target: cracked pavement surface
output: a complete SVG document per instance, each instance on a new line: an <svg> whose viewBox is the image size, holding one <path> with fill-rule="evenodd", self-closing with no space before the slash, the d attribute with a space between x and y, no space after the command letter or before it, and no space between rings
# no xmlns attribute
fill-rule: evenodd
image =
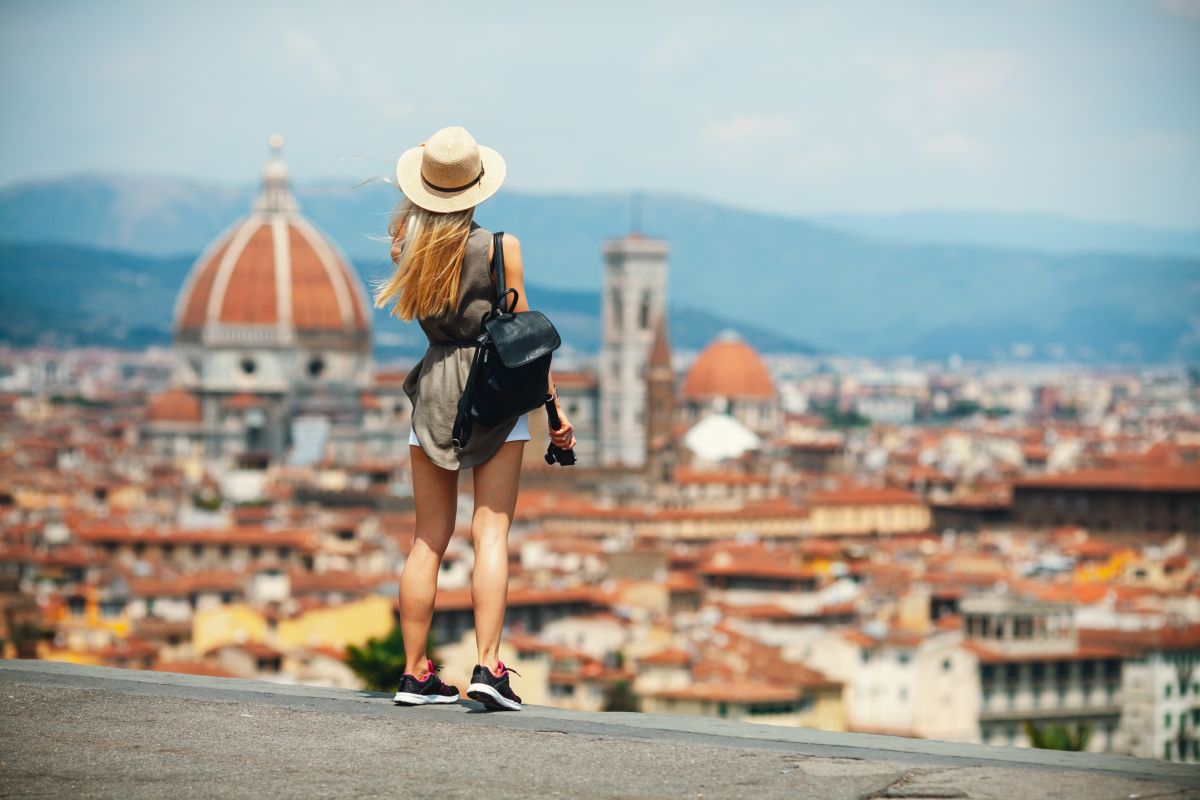
<svg viewBox="0 0 1200 800"><path fill-rule="evenodd" d="M0 797L240 797L245 796L458 798L486 794L490 799L539 797L594 798L902 798L1200 798L1200 770L1126 758L1052 754L809 731L655 715L583 714L533 707L518 713L482 713L473 701L450 707L400 708L381 694L54 664L0 661Z"/></svg>

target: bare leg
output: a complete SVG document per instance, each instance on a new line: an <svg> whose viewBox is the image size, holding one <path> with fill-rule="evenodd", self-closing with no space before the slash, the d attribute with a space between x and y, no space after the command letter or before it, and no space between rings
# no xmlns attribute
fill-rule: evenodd
<svg viewBox="0 0 1200 800"><path fill-rule="evenodd" d="M437 466L419 446L410 446L416 520L414 543L402 570L399 593L402 632L408 671L421 681L428 674L426 645L429 633L440 564L456 523L458 472Z"/></svg>
<svg viewBox="0 0 1200 800"><path fill-rule="evenodd" d="M514 441L503 443L497 453L485 463L474 467L474 510L472 522L472 535L474 547L474 565L472 577L472 596L479 663L495 672L507 598L508 574L508 534L515 507L519 485L520 470L525 441Z"/></svg>

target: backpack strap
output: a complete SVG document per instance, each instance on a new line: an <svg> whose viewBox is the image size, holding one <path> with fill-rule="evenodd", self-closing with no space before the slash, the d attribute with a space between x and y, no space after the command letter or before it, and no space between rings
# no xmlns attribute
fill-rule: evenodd
<svg viewBox="0 0 1200 800"><path fill-rule="evenodd" d="M499 307L501 313L507 313L514 308L519 296L518 290L506 288L506 283L502 240L504 235L502 231L494 232L493 241L493 252L491 262L491 269L494 274L497 293L497 298L495 306ZM513 295L512 301L508 302L505 297L511 291Z"/></svg>
<svg viewBox="0 0 1200 800"><path fill-rule="evenodd" d="M472 434L474 422L470 414L470 407L475 383L479 368L480 358L484 348L480 342L472 359L466 384L458 403L456 415L452 430L452 445L457 448L466 447Z"/></svg>

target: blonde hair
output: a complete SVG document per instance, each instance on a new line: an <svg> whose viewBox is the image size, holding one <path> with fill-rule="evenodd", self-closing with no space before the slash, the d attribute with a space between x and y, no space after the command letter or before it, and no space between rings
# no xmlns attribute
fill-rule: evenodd
<svg viewBox="0 0 1200 800"><path fill-rule="evenodd" d="M401 247L392 276L375 289L374 306L381 309L391 303L389 313L405 321L441 315L456 308L461 272L460 266L466 249L474 208L446 213L430 211L414 204L406 197L391 218L388 229L393 244Z"/></svg>

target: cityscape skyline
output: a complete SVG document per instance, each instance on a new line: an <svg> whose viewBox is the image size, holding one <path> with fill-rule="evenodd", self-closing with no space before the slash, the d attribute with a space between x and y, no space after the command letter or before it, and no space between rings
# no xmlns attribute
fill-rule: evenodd
<svg viewBox="0 0 1200 800"><path fill-rule="evenodd" d="M592 712L647 712L606 718L637 734L646 765L623 776L645 788L668 784L651 762L690 763L669 733L742 729L773 750L771 767L729 757L730 796L767 791L762 777L821 770L855 795L975 794L1042 766L1059 794L1089 764L1089 793L1150 796L1114 776L1141 772L1200 785L1200 197L1200 2L831 3L551 5L432 7L364 2L336 12L312 2L218 3L11 4L0 7L0 102L19 123L0 130L0 660L18 722L0 750L19 789L130 778L129 764L153 767L149 793L200 767L207 787L245 794L269 769L246 717L307 733L281 702L266 716L200 704L189 674L225 696L307 686L354 704L356 719L392 745L424 741L425 714L394 707L436 697L446 713L487 711L477 681L510 678L527 715L497 752L517 796L539 795L512 752L545 762L544 709L608 765ZM487 238L499 229L520 236L522 299L556 325L552 393L570 429L574 459L555 459L546 408L526 412L529 438L498 463L450 458L452 408L467 379L478 309L489 305ZM507 159L511 181L473 220L452 263L396 257L387 227L401 196L384 182L399 152L442 125L461 123ZM200 743L158 748L158 731L101 710L98 686L60 702L96 666L142 671L111 680L181 690L236 757ZM373 303L375 287L400 268L407 292L458 272L457 319L401 321ZM930 758L885 783L861 755L912 750L919 738L973 776L961 793ZM871 216L867 214L983 201L1025 214ZM405 227L409 256L451 228ZM11 676L33 672L20 659L54 678L54 695ZM404 675L425 660L454 690ZM419 785L401 750L386 780ZM348 795L376 778L328 771ZM151 719L179 729L157 687ZM503 611L477 586L503 575ZM473 190L421 173L442 197ZM484 180L470 146L452 161ZM413 628L410 607L429 603L430 627ZM301 761L333 751L316 735ZM1054 759L1014 748L1086 751ZM1131 223L1068 224L1092 215ZM110 722L95 737L78 719Z"/></svg>

